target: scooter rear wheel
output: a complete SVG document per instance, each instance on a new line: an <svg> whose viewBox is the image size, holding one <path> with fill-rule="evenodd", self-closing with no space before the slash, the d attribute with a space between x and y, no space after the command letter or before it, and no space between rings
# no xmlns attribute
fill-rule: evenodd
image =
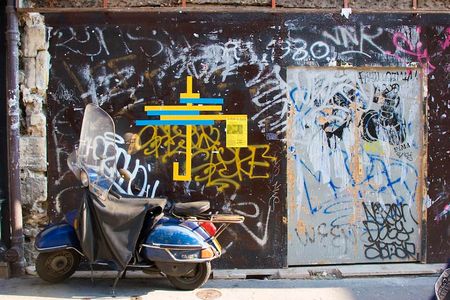
<svg viewBox="0 0 450 300"><path fill-rule="evenodd" d="M63 250L52 252L39 253L36 262L36 271L40 278L51 283L57 283L62 281L68 278L75 272L79 265L80 261L80 256L77 252L73 250L67 249Z"/></svg>
<svg viewBox="0 0 450 300"><path fill-rule="evenodd" d="M203 263L198 263L196 267L195 267L193 271L183 276L173 276L165 275L172 284L174 286L178 289L183 290L194 290L200 287L206 283L211 273L211 262L205 262Z"/></svg>

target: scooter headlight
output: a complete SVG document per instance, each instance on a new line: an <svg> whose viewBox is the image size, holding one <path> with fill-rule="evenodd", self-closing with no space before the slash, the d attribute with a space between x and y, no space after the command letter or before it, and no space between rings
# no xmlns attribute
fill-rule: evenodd
<svg viewBox="0 0 450 300"><path fill-rule="evenodd" d="M80 178L81 182L84 187L88 187L89 185L89 179L87 173L85 171L81 171L80 174Z"/></svg>

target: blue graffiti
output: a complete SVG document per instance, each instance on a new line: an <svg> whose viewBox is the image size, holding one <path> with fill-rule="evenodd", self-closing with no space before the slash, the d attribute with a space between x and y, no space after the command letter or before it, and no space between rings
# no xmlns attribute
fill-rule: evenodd
<svg viewBox="0 0 450 300"><path fill-rule="evenodd" d="M346 199L346 189L350 186L358 189L357 196L364 201L364 190L368 193L378 196L383 194L383 198L394 198L397 205L415 201L419 175L417 170L412 164L396 159L383 160L383 157L375 154L365 153L368 159L368 163L365 167L364 177L358 180L358 176L354 176L350 167L350 158L348 154L345 150L341 150L344 158L345 171L348 176L349 181L341 185L331 177L326 183L320 170L315 172L308 167L304 160L294 153L294 157L305 171L303 179L303 186L308 206L311 214L315 214L320 211L326 214L338 212L352 211L351 207L347 209L343 208L339 208L339 205L345 206L345 203L353 202ZM323 185L329 191L333 198L320 205L312 202L311 193L309 186L314 182ZM343 219L345 215L340 215L338 219ZM311 178L313 182L308 182ZM396 172L400 174L395 175Z"/></svg>
<svg viewBox="0 0 450 300"><path fill-rule="evenodd" d="M304 92L303 100L300 105L299 107L297 104L295 98L295 94L299 89L300 88L296 87L292 89L291 90L289 93L290 97L289 98L294 106L295 109L297 113L301 112L301 111L303 108L305 102L307 101L308 97L309 94L307 90L303 90ZM310 108L308 108L304 115L307 115L312 109Z"/></svg>

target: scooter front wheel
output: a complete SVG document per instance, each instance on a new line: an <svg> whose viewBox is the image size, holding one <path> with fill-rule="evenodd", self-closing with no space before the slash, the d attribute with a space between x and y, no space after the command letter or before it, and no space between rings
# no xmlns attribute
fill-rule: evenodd
<svg viewBox="0 0 450 300"><path fill-rule="evenodd" d="M168 279L177 289L184 290L193 290L198 288L205 284L209 278L211 271L211 262L205 262L203 263L198 263L194 269L186 275L182 276L173 276L165 275Z"/></svg>
<svg viewBox="0 0 450 300"><path fill-rule="evenodd" d="M57 283L62 281L68 278L75 272L79 265L80 261L80 255L76 251L72 250L65 249L63 250L52 252L39 253L36 262L36 271L40 278L51 283Z"/></svg>

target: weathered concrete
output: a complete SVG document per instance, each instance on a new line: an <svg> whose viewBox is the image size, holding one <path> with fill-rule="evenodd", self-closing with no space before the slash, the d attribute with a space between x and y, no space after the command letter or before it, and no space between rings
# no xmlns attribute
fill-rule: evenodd
<svg viewBox="0 0 450 300"><path fill-rule="evenodd" d="M276 279L329 279L384 276L438 276L447 266L444 264L406 264L364 264L352 265L320 266L294 267L280 269L246 269L218 270L214 269L212 272L212 278L217 279L246 279L253 278ZM127 271L127 278L160 278L164 277L158 273L147 274L140 271ZM115 278L117 272L108 270L94 271L93 278ZM91 276L91 271L78 271L72 276L78 278L87 278ZM30 275L37 276L34 266L28 266L26 272Z"/></svg>
<svg viewBox="0 0 450 300"><path fill-rule="evenodd" d="M66 8L78 8L103 7L103 1L97 0L25 0L22 7L43 7ZM397 1L387 0L351 0L350 7L354 8L383 10L394 9L412 9L412 0L401 0ZM177 6L181 4L181 0L108 0L108 7L130 7ZM343 7L343 1L331 0L312 1L302 0L278 0L277 6L285 7L308 8L339 8ZM272 1L264 0L187 0L187 3L198 4L236 5L257 6L269 6ZM450 8L450 2L446 0L418 0L418 8L436 9L443 8Z"/></svg>
<svg viewBox="0 0 450 300"><path fill-rule="evenodd" d="M50 60L50 56L48 52L46 51L39 51L36 57L36 63L35 68L36 66L35 74L36 78L35 81L37 89L42 90L46 90L48 86L49 78Z"/></svg>
<svg viewBox="0 0 450 300"><path fill-rule="evenodd" d="M21 177L22 181L21 188L24 193L22 200L23 205L34 207L35 202L42 202L46 201L47 193L45 184L47 180L45 175L39 172L35 172L25 169L22 170Z"/></svg>
<svg viewBox="0 0 450 300"><path fill-rule="evenodd" d="M430 264L408 263L400 264L366 264L350 265L328 266L318 266L292 267L285 269L246 269L224 270L213 270L213 277L216 279L243 279L254 276L264 276L269 278L284 279L309 279L319 277L333 278L356 277L381 276L425 275L436 275L440 273L446 268L446 264Z"/></svg>
<svg viewBox="0 0 450 300"><path fill-rule="evenodd" d="M20 164L21 168L26 169L33 171L40 172L45 172L47 169L47 142L45 137L33 136L22 136L20 140Z"/></svg>
<svg viewBox="0 0 450 300"><path fill-rule="evenodd" d="M181 1L182 0L131 0L133 1L127 0L110 0L109 3L109 7L135 7L156 6L175 6L180 5Z"/></svg>
<svg viewBox="0 0 450 300"><path fill-rule="evenodd" d="M78 5L76 4L79 3L80 7L85 7L96 6L101 2L96 0L78 1L64 0L60 1L42 0L23 0L22 3L22 7L66 7L74 5Z"/></svg>
<svg viewBox="0 0 450 300"><path fill-rule="evenodd" d="M39 232L39 227L48 223L47 210L47 178L44 172L36 172L23 168L21 171L21 186L23 209L24 224L25 248L25 256L27 263L35 262L34 261L37 255L34 248L34 240Z"/></svg>
<svg viewBox="0 0 450 300"><path fill-rule="evenodd" d="M25 24L23 35L22 33L22 41L21 45L22 55L25 57L36 57L39 50L44 50L48 49L48 44L46 40L46 29L44 23L44 18L41 14L34 13L24 15L23 21L21 22Z"/></svg>
<svg viewBox="0 0 450 300"><path fill-rule="evenodd" d="M388 276L421 275L434 275L439 274L446 268L446 264L415 264L413 263L409 264L405 263L406 264L379 264L357 265L344 265L337 267L343 277Z"/></svg>
<svg viewBox="0 0 450 300"><path fill-rule="evenodd" d="M434 294L434 284L437 277L389 277L385 278L367 278L332 280L209 280L203 288L192 291L176 291L166 279L123 279L119 282L115 299L148 299L157 300L184 299L189 300L198 299L219 299L223 300L230 299L256 299L260 300L271 299L323 299L344 300L362 299L366 300L375 299L428 299ZM54 285L46 283L35 277L29 277L21 279L0 280L0 299L69 299L78 298L101 299L110 298L112 278L95 279L93 286L89 278L72 278L61 284Z"/></svg>
<svg viewBox="0 0 450 300"><path fill-rule="evenodd" d="M400 0L396 1L386 0L369 0L371 1L363 0L351 0L350 3L350 7L354 8L369 9L387 10L388 9L412 9L412 1L410 0Z"/></svg>
<svg viewBox="0 0 450 300"><path fill-rule="evenodd" d="M45 25L35 25L37 26L27 27L27 28L23 37L22 44L24 45L22 49L24 57L35 57L38 50L44 50L46 46L45 39Z"/></svg>
<svg viewBox="0 0 450 300"><path fill-rule="evenodd" d="M36 59L33 57L24 57L23 59L24 75L24 79L23 77L25 87L28 89L32 89L36 87Z"/></svg>
<svg viewBox="0 0 450 300"><path fill-rule="evenodd" d="M287 7L308 8L337 8L342 7L343 3L342 1L332 0L313 1L303 0L278 0L277 2L277 6Z"/></svg>
<svg viewBox="0 0 450 300"><path fill-rule="evenodd" d="M190 3L199 5L204 4L220 5L224 5L255 6L269 6L271 2L268 0L216 0L188 0L187 3Z"/></svg>
<svg viewBox="0 0 450 300"><path fill-rule="evenodd" d="M35 91L33 91L23 86L22 89L22 100L25 106L26 118L26 131L29 135L42 137L46 135L46 118L42 111L43 107L44 97Z"/></svg>
<svg viewBox="0 0 450 300"><path fill-rule="evenodd" d="M441 8L445 8L449 9L450 7L450 1L446 0L418 0L418 6L419 8L436 9Z"/></svg>
<svg viewBox="0 0 450 300"><path fill-rule="evenodd" d="M25 120L21 129L22 135L20 141L21 192L23 207L25 246L25 258L29 263L33 261L36 255L33 245L35 236L39 233L39 226L45 225L48 221L47 214L47 150L46 127L46 117L43 104L45 103L49 76L50 58L48 51L48 43L46 39L46 28L44 24L44 17L39 14L34 13L22 15L23 32L21 49L23 65L20 78L21 86L21 98L25 112Z"/></svg>

